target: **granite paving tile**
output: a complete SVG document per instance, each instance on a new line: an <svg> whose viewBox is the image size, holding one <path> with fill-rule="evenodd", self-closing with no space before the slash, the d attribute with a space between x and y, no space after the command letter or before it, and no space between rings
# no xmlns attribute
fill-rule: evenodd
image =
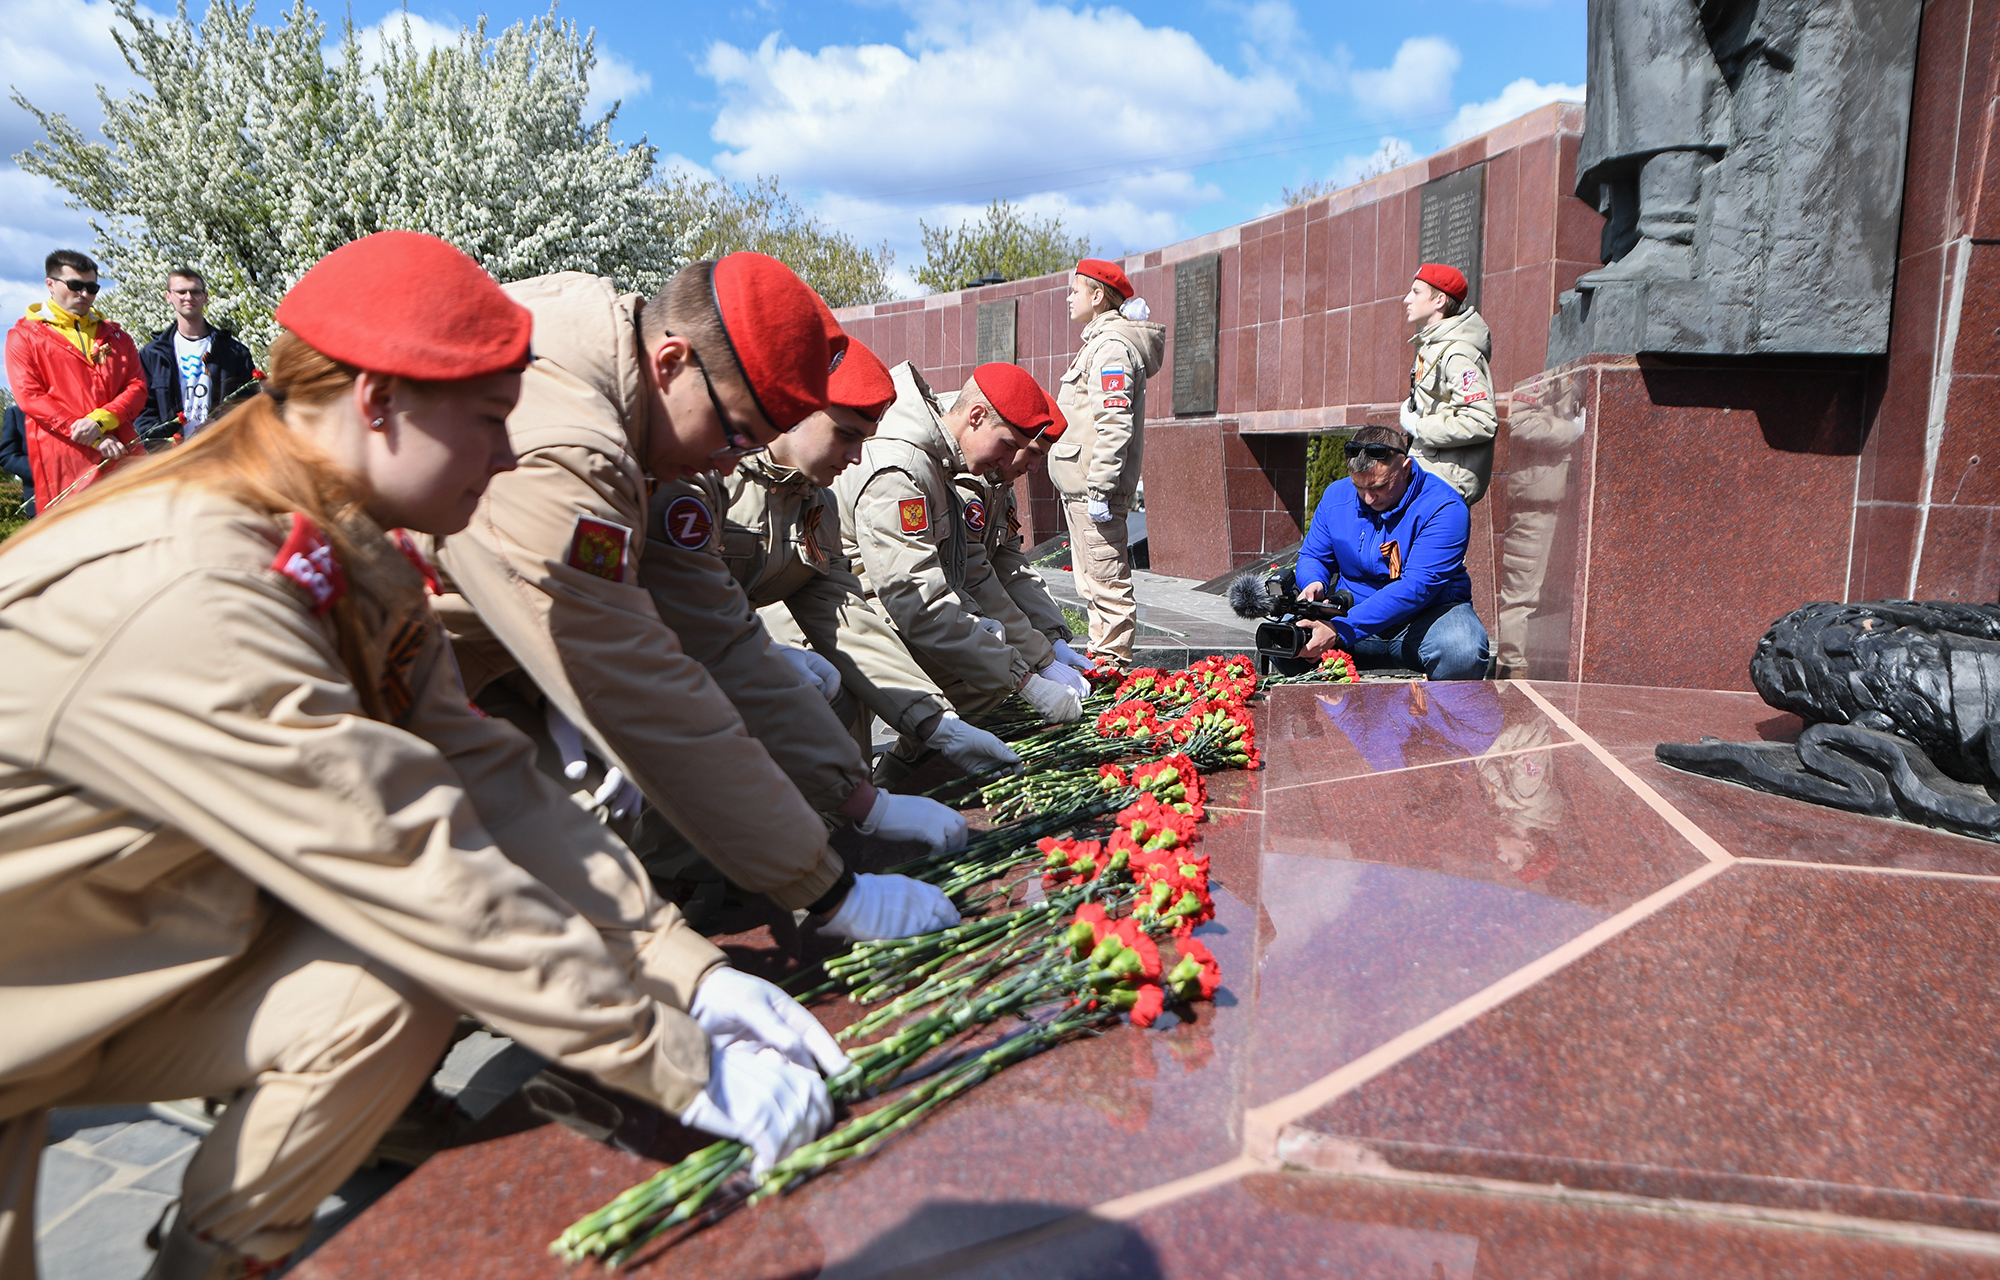
<svg viewBox="0 0 2000 1280"><path fill-rule="evenodd" d="M1992 1145L2000 1104L1989 1084L2000 1064L2000 1008L1992 975L2000 963L2000 884L1739 863L1684 898L1299 1123L1299 1129L1363 1143L1397 1167L1635 1194L1842 1213L1989 1231L2000 1229L2000 1152Z"/></svg>
<svg viewBox="0 0 2000 1280"><path fill-rule="evenodd" d="M1471 758L1508 748L1493 745L1502 738L1544 732L1550 723L1525 695L1500 683L1397 683L1368 681L1358 685L1283 686L1270 691L1268 708L1260 720L1259 739L1266 762L1264 785L1268 790Z"/></svg>
<svg viewBox="0 0 2000 1280"><path fill-rule="evenodd" d="M1546 1280L1552 1277L1682 1280L1687 1277L1729 1277L1733 1280L1927 1280L2000 1276L2000 1257L1968 1249L1684 1213L1293 1173L1259 1173L1117 1223L1102 1223L966 1267L935 1273L974 1280L1035 1280L1076 1277L1094 1280L1213 1280L1217 1277L1326 1277L1333 1280Z"/></svg>

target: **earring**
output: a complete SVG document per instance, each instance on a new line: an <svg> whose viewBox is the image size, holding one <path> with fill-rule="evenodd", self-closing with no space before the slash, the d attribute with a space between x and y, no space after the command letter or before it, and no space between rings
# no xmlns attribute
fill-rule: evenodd
<svg viewBox="0 0 2000 1280"><path fill-rule="evenodd" d="M384 426L385 422L385 417L378 417L373 420L373 426L378 429Z"/></svg>

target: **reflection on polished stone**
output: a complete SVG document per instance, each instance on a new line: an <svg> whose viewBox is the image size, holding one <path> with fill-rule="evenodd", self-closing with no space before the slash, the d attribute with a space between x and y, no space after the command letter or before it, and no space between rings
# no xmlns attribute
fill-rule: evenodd
<svg viewBox="0 0 2000 1280"><path fill-rule="evenodd" d="M1215 775L1202 848L1211 855L1219 915L1199 935L1222 961L1225 989L1195 1020L1083 1039L1006 1071L870 1157L649 1254L634 1274L681 1277L1156 1276L1951 1276L2000 1274L2000 1160L1991 1136L2000 1129L2000 1008L1989 990L2000 954L2000 862L1989 845L1675 776L1649 759L1653 742L1710 732L1740 740L1798 732L1750 695L1536 684L1533 691L1590 737L1577 741L1519 685L1380 684L1280 687L1256 708L1264 771ZM703 1140L632 1102L607 1145L546 1120L566 1108L520 1094L347 1227L292 1274L311 1280L403 1271L480 1280L571 1275L541 1249L565 1225ZM738 964L781 977L819 946L777 912L721 940ZM1159 1201L1108 1220L1082 1211L1143 1192ZM1743 861L1711 862L1670 812ZM1934 1240L1870 1238L1901 1223L1929 1223ZM831 1026L850 1020L852 1006L830 1000L814 1011ZM1940 879L1905 873L1929 867L1990 879ZM1275 1172L1273 1151L1310 1168Z"/></svg>

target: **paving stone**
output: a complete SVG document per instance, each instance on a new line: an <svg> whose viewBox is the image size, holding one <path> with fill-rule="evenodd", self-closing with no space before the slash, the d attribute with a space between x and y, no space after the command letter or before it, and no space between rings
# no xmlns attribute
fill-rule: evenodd
<svg viewBox="0 0 2000 1280"><path fill-rule="evenodd" d="M149 1172L131 1185L135 1188L175 1196L179 1196L183 1176L194 1155L195 1147L191 1145L179 1155Z"/></svg>
<svg viewBox="0 0 2000 1280"><path fill-rule="evenodd" d="M43 1149L36 1192L36 1218L38 1223L46 1223L69 1211L98 1187L113 1177L118 1171L114 1166L91 1156L61 1148L52 1147Z"/></svg>
<svg viewBox="0 0 2000 1280"><path fill-rule="evenodd" d="M104 1159L147 1168L185 1152L191 1151L199 1140L182 1127L156 1119L148 1119L127 1126L95 1147L92 1154Z"/></svg>
<svg viewBox="0 0 2000 1280"><path fill-rule="evenodd" d="M121 1105L54 1109L50 1113L47 1129L47 1143L54 1144L71 1138L91 1146L113 1135L127 1124L146 1119L151 1113L142 1105Z"/></svg>
<svg viewBox="0 0 2000 1280"><path fill-rule="evenodd" d="M45 1231L37 1243L42 1280L141 1280L156 1255L145 1245L145 1236L170 1201L169 1196L134 1190L122 1190L95 1194L67 1218Z"/></svg>

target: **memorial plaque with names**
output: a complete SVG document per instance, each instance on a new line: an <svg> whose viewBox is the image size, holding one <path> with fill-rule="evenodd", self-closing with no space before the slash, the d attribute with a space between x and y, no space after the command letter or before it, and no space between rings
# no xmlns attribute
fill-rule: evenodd
<svg viewBox="0 0 2000 1280"><path fill-rule="evenodd" d="M1485 163L1481 163L1428 183L1421 188L1418 262L1439 262L1458 268L1468 280L1467 306L1478 307L1481 281Z"/></svg>
<svg viewBox="0 0 2000 1280"><path fill-rule="evenodd" d="M1214 414L1217 410L1219 253L1180 261L1175 268L1175 290L1173 380L1173 412L1176 416Z"/></svg>
<svg viewBox="0 0 2000 1280"><path fill-rule="evenodd" d="M978 303L976 327L976 363L981 364L992 362L1011 363L1015 362L1017 311L1017 298Z"/></svg>

